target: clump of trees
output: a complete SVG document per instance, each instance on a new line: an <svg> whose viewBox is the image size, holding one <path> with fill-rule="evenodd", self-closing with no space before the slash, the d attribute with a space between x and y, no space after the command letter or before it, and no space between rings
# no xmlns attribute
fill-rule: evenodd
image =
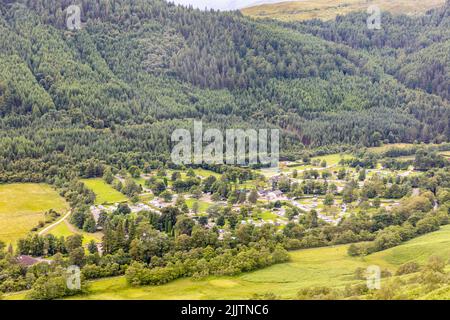
<svg viewBox="0 0 450 320"><path fill-rule="evenodd" d="M163 284L181 277L192 276L196 278L201 277L206 277L212 275L233 275L266 267L273 264L285 262L289 260L289 256L284 248L280 246L272 247L267 247L267 243L255 243L250 247L244 246L234 249L224 249L220 248L215 250L211 247L207 247L200 251L186 252L186 258L172 262L164 267L148 268L142 263L135 262L127 269L126 274L127 281L132 285L158 285ZM195 260L190 257L195 254Z"/></svg>

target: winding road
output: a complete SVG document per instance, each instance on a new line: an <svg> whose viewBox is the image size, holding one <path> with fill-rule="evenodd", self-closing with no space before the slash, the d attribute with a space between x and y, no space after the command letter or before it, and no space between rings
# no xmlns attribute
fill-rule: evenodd
<svg viewBox="0 0 450 320"><path fill-rule="evenodd" d="M38 233L39 236L43 235L50 230L56 226L63 222L69 217L72 212L71 210L59 220L45 228Z"/></svg>

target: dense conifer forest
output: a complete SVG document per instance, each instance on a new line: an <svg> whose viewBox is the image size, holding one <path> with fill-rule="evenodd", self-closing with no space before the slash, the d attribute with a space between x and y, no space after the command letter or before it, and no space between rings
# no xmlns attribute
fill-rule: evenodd
<svg viewBox="0 0 450 320"><path fill-rule="evenodd" d="M2 0L0 6L0 180L23 180L22 172L34 172L27 179L39 181L51 172L53 176L68 174L64 167L84 167L88 161L103 162L121 167L141 165L147 161L167 159L171 147L170 134L176 127L191 127L191 119L201 119L212 127L271 127L282 129L282 157L302 154L305 148L341 146L376 146L383 142L444 142L450 138L449 72L450 4L417 18L384 14L382 31L367 30L365 14L351 14L331 22L280 23L273 21L255 21L236 13L206 12L175 6L162 1L98 0L78 1L82 8L82 30L67 31L65 9L73 2L36 0L10 1Z"/></svg>

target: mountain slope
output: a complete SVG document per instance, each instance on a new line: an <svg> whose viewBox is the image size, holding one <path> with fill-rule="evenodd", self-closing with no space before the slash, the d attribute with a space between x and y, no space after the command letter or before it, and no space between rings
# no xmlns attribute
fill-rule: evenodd
<svg viewBox="0 0 450 320"><path fill-rule="evenodd" d="M382 18L383 23L382 30L369 30L366 26L367 15L363 13L353 13L340 17L333 21L306 21L287 25L301 32L311 33L324 39L339 44L343 43L355 49L365 51L377 60L377 64L383 65L385 71L394 76L401 82L411 88L418 88L429 93L437 94L448 100L450 96L450 52L448 45L450 38L450 1L444 6L433 10L424 15L415 18L404 16L397 16L387 13L383 13Z"/></svg>
<svg viewBox="0 0 450 320"><path fill-rule="evenodd" d="M347 0L343 1L333 0L304 0L302 1L294 1L271 4L267 4L257 5L241 9L242 13L245 15L257 18L272 18L284 21L299 21L313 19L317 19L330 20L339 15L343 15L357 11L366 11L370 5L378 5L382 11L387 11L396 14L401 14L416 15L424 13L428 10L442 6L446 0L430 0L426 1L414 0L398 0L394 1L388 0Z"/></svg>
<svg viewBox="0 0 450 320"><path fill-rule="evenodd" d="M0 129L0 181L25 178L39 182L45 172L56 169L56 175L66 175L69 168L83 169L89 163L103 161L127 166L157 159L167 160L172 144L169 136L175 128L190 127L192 119L202 119L207 127L278 128L282 131L282 157L297 157L305 147L326 147L345 144L374 146L381 142L446 141L450 136L450 107L445 95L436 96L442 88L427 92L419 86L406 88L401 77L379 62L381 56L339 34L343 41L328 37L325 31L326 24L288 24L251 20L238 13L205 12L170 5L163 1L125 0L81 0L83 27L78 33L66 30L64 11L71 1L24 0L0 4ZM409 67L398 74L421 74L420 58L406 51ZM446 36L440 27L427 29L424 34L435 40L437 31ZM397 35L395 26L385 36L388 40ZM412 76L404 76L406 85Z"/></svg>

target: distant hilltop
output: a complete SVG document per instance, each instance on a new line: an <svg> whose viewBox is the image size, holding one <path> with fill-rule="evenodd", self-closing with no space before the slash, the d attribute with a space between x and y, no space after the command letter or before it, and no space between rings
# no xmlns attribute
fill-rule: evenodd
<svg viewBox="0 0 450 320"><path fill-rule="evenodd" d="M245 15L257 18L271 18L286 21L296 21L313 19L332 20L338 15L343 15L355 11L366 11L369 6L374 5L379 6L381 10L388 11L397 14L417 15L425 12L431 9L444 5L447 0L398 0L394 1L390 0L305 0L301 1L292 1L268 4L264 4L248 7L240 11Z"/></svg>
<svg viewBox="0 0 450 320"><path fill-rule="evenodd" d="M192 6L199 9L212 9L226 11L238 10L243 8L252 7L265 4L271 4L275 3L284 2L283 0L167 0L167 2L171 2L180 5L188 6Z"/></svg>

